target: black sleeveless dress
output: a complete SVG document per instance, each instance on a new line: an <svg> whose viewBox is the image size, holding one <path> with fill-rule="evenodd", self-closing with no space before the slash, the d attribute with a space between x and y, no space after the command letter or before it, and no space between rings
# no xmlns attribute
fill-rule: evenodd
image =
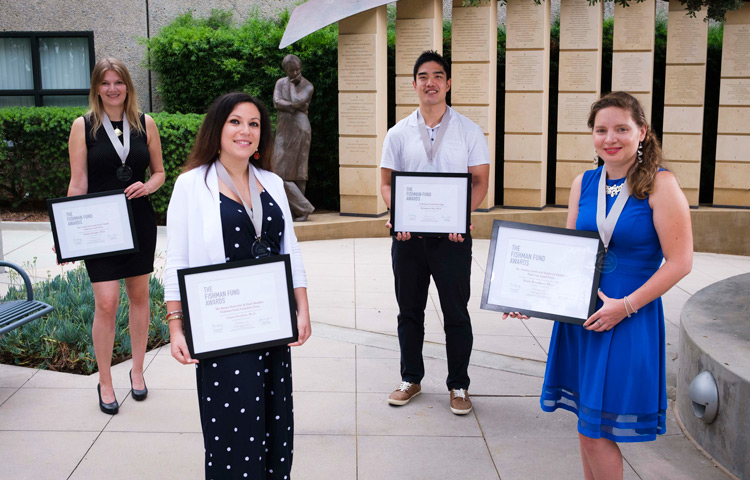
<svg viewBox="0 0 750 480"><path fill-rule="evenodd" d="M125 163L133 170L133 177L127 181L117 180L116 171L121 165L121 161L103 126L98 129L95 138L90 134L91 124L88 116L84 116L85 124L85 136L87 149L88 193L93 193L123 189L137 181L145 182L145 174L150 162L150 154L148 149L146 132L140 133L131 127L130 151ZM155 215L151 203L150 198L146 196L131 200L139 252L85 260L85 265L92 283L115 280L147 274L153 271L154 256L157 232ZM112 122L113 127L124 130L121 122ZM145 114L139 114L140 120L145 129Z"/></svg>

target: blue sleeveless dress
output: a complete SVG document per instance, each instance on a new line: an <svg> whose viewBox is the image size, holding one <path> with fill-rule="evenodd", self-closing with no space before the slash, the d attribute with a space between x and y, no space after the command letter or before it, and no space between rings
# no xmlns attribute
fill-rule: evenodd
<svg viewBox="0 0 750 480"><path fill-rule="evenodd" d="M660 297L624 319L608 332L589 331L578 325L555 322L551 338L544 382L540 402L542 410L550 412L561 408L578 414L578 432L590 438L606 438L616 442L638 442L654 440L657 434L664 434L667 403L665 365L665 330L662 303ZM658 269L663 259L660 243L653 222L653 214L647 199L641 200L630 196L615 227L608 250L616 255L617 265L613 271L601 275L600 288L608 297L620 299L642 286ZM596 209L598 184L602 168L583 173L576 229L596 232ZM607 214L617 198L607 195ZM607 185L619 185L624 179L607 180ZM603 305L598 300L597 309Z"/></svg>

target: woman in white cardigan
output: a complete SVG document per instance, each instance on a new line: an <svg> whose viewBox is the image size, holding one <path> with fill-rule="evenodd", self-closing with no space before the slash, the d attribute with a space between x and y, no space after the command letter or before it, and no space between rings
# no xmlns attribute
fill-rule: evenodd
<svg viewBox="0 0 750 480"><path fill-rule="evenodd" d="M176 181L167 214L168 239L165 285L172 354L181 364L195 364L201 421L204 437L206 478L290 478L293 448L293 418L290 346L303 345L311 333L305 273L282 180L270 171L273 144L269 114L260 101L244 93L230 93L217 98L210 107L184 168L185 172ZM177 278L178 269L255 258L259 255L289 254L291 258L294 293L297 308L298 342L288 345L226 355L199 362L190 356L183 331L181 301ZM261 233L258 237L251 217L246 211L254 208L250 181L256 185L263 211Z"/></svg>

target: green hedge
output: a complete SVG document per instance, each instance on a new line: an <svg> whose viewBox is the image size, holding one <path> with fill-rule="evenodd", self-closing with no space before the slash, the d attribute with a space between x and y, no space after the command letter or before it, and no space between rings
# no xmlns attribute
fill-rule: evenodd
<svg viewBox="0 0 750 480"><path fill-rule="evenodd" d="M306 195L317 208L338 210L339 206L338 189L338 112L337 25L332 25L310 35L283 50L278 48L289 18L288 12L283 12L277 20L263 20L256 14L239 26L233 26L230 12L214 10L208 19L194 18L190 12L180 16L159 31L157 35L145 41L148 48L148 66L156 73L157 88L167 112L181 112L204 113L214 98L229 91L244 91L259 98L267 105L274 121L273 92L276 81L285 75L281 67L283 57L291 53L297 55L303 62L303 75L313 83L315 92L308 111L312 130L312 141L309 159L309 178Z"/></svg>
<svg viewBox="0 0 750 480"><path fill-rule="evenodd" d="M45 199L65 196L70 178L69 157L67 147L70 128L74 120L86 111L82 108L38 107L15 107L11 108L0 108L0 180L0 203L16 208L23 205L44 209ZM176 179L192 145L203 117L196 114L153 113L153 117L160 133L166 177L165 184L152 198L155 210L160 219L164 220L173 184Z"/></svg>

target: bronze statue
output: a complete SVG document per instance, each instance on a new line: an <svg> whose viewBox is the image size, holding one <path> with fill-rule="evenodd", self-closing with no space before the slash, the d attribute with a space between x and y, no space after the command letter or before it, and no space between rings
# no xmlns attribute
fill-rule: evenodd
<svg viewBox="0 0 750 480"><path fill-rule="evenodd" d="M308 109L314 90L313 85L301 75L302 67L301 61L297 56L290 54L283 59L282 66L287 76L278 80L275 86L273 100L277 113L277 126L274 159L274 171L283 179L294 221L305 221L310 213L314 212L314 207L304 196L308 172L308 159L311 141L311 128L308 116Z"/></svg>

